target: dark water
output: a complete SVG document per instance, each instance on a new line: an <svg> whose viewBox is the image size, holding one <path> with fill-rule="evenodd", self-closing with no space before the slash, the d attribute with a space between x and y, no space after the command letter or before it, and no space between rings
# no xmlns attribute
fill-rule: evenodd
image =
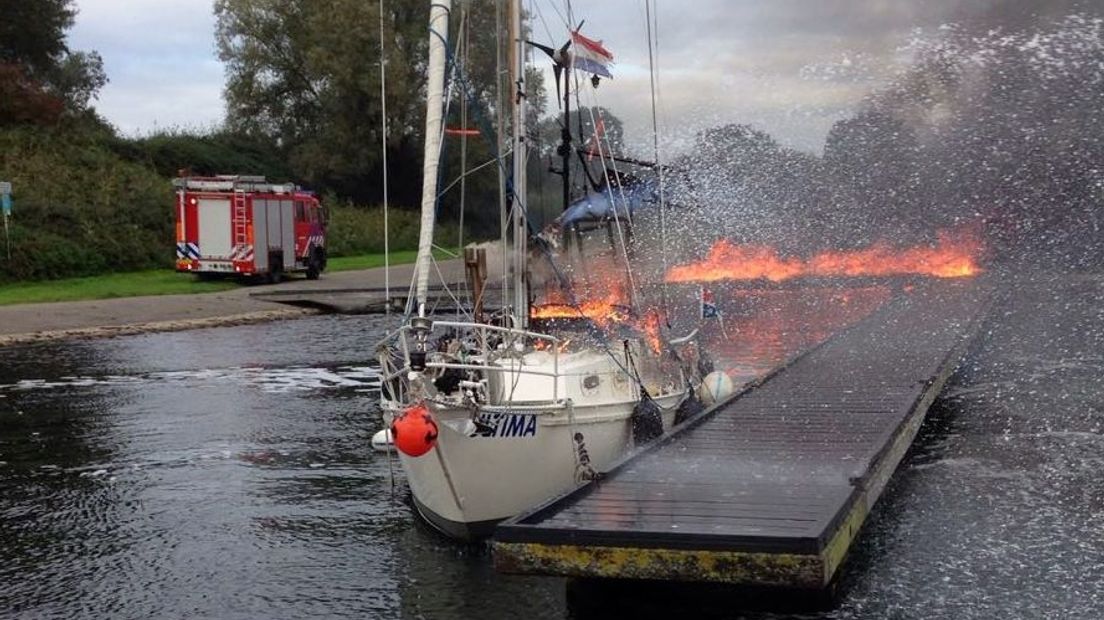
<svg viewBox="0 0 1104 620"><path fill-rule="evenodd" d="M451 545L412 520L401 489L392 493L388 460L368 447L371 435L379 426L371 348L391 322L384 318L324 317L284 323L0 349L0 618L300 618L565 618L568 614L562 579L499 577L483 549ZM939 403L915 448L874 513L844 573L842 596L834 608L810 617L868 618L989 617L1104 618L1104 322L1101 284L1078 280L1060 286L1024 285L1012 302L1000 308L990 336ZM726 334L716 333L719 362L752 376L875 308L887 295L873 290L838 298L839 292L780 293L723 299ZM708 610L680 608L662 612L697 614Z"/></svg>

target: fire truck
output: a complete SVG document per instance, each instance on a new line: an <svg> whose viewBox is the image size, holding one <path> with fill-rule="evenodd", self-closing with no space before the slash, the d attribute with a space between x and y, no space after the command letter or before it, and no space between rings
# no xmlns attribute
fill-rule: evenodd
<svg viewBox="0 0 1104 620"><path fill-rule="evenodd" d="M172 180L176 193L176 271L206 275L228 275L262 277L271 282L277 282L287 273L303 271L308 279L317 279L326 266L326 234L322 208L315 194L292 184L270 183L263 176L221 175L212 177L183 177Z"/></svg>

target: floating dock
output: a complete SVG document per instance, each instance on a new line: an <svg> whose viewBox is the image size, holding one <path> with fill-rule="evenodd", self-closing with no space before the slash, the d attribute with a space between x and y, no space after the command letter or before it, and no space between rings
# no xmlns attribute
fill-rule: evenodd
<svg viewBox="0 0 1104 620"><path fill-rule="evenodd" d="M877 312L791 362L769 378L677 427L668 435L616 464L603 479L578 488L498 526L493 541L495 567L509 573L713 583L819 590L830 586L870 511L915 437L927 410L960 361L986 314L990 289L975 280L930 282L888 303Z"/></svg>

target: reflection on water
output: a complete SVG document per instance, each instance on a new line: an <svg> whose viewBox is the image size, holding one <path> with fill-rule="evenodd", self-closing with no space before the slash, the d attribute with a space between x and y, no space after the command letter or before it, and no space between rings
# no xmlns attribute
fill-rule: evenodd
<svg viewBox="0 0 1104 620"><path fill-rule="evenodd" d="M292 322L0 349L0 605L0 618L208 617L227 618L564 618L566 606L563 580L495 575L485 548L449 544L412 520L400 472L368 445L379 423L371 361L374 342L394 322L384 317L318 317ZM1077 321L1098 321L1093 338L1057 338L1067 324L1016 349L984 351L977 371L958 380L937 425L931 425L847 568L848 594L832 614L841 617L926 617L930 615L992 617L970 607L1011 616L1045 616L1048 603L1100 618L1101 599L1065 586L1074 581L1100 584L1100 435L1101 321L1086 292ZM885 289L720 292L716 295L725 317L708 328L717 361L739 379L754 376L869 312L890 296ZM994 587L1009 603L993 602L981 595ZM1025 312L1056 311L1042 298ZM1042 340L1065 347L1039 355Z"/></svg>
<svg viewBox="0 0 1104 620"><path fill-rule="evenodd" d="M891 292L888 287L871 286L845 289L824 287L783 290L757 290L737 289L725 291L717 298L722 317L710 325L707 349L714 358L718 368L724 368L734 379L746 381L762 375L799 351L805 350L868 315L889 299Z"/></svg>

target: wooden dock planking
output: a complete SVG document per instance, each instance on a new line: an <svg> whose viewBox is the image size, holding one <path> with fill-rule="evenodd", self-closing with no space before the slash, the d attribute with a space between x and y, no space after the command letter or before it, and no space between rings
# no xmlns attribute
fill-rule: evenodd
<svg viewBox="0 0 1104 620"><path fill-rule="evenodd" d="M605 479L576 489L501 525L494 536L495 567L504 572L611 578L659 579L822 589L832 581L863 521L911 443L927 409L953 371L980 324L989 296L986 287L975 281L933 282L898 300L801 357L762 384L706 412L615 467Z"/></svg>

